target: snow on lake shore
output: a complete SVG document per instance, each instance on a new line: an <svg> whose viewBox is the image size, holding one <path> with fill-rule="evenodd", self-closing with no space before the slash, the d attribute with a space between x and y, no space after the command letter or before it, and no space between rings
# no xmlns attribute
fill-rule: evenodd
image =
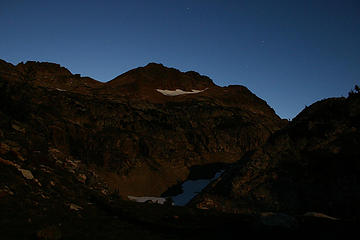
<svg viewBox="0 0 360 240"><path fill-rule="evenodd" d="M142 197L128 196L128 199L134 201L143 203L146 202L150 202L160 204L164 204L166 202L166 198L154 197Z"/></svg>

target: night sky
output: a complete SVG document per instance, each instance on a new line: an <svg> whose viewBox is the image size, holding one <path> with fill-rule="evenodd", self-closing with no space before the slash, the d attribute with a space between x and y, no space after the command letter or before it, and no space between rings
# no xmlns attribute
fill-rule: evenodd
<svg viewBox="0 0 360 240"><path fill-rule="evenodd" d="M354 0L242 0L233 1L219 0L168 0L76 1L0 0L0 58L14 64L30 60L56 62L66 67L73 73L78 73L102 81L108 81L124 72L151 62L156 62L185 71L193 70L212 78L217 85L223 86L233 84L245 85L258 96L267 101L282 118L292 118L305 107L318 100L329 97L346 96L350 89L360 82L360 0Z"/></svg>

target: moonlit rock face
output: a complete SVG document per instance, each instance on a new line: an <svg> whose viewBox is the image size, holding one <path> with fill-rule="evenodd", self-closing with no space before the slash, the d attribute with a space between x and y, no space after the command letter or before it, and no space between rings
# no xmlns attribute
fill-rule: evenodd
<svg viewBox="0 0 360 240"><path fill-rule="evenodd" d="M167 90L157 89L155 90L166 96L175 96L189 94L194 94L202 92L206 90L207 89L201 90L184 91L180 89L172 90Z"/></svg>
<svg viewBox="0 0 360 240"><path fill-rule="evenodd" d="M150 201L153 203L162 204L164 204L166 200L165 198L153 197L142 197L128 196L128 199L138 202L143 202L141 203L145 202Z"/></svg>

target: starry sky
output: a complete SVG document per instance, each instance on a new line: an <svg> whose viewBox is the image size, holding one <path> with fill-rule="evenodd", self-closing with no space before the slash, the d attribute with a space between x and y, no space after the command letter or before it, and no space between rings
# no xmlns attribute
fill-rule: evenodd
<svg viewBox="0 0 360 240"><path fill-rule="evenodd" d="M154 61L184 71L194 70L213 79L216 84L222 86L238 84L245 86L268 103L280 117L290 119L294 117L305 107L318 100L329 97L345 96L355 85L360 83L360 1L356 0L123 0L119 1L69 0L56 1L48 0L0 0L0 59L16 64L28 60L56 62L67 68L73 73L80 73L100 81L108 81L129 70Z"/></svg>

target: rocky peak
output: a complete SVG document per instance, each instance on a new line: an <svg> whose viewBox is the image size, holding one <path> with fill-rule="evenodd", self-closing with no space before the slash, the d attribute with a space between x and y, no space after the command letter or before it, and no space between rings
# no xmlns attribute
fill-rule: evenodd
<svg viewBox="0 0 360 240"><path fill-rule="evenodd" d="M107 83L107 86L113 88L117 89L118 91L137 92L144 90L151 91L155 94L154 89L173 90L180 89L184 91L201 90L216 86L210 78L201 75L193 71L185 73L173 68L169 68L157 63L150 63L144 67L140 67L129 71L117 77L111 81Z"/></svg>
<svg viewBox="0 0 360 240"><path fill-rule="evenodd" d="M53 63L47 62L28 61L24 64L25 63L20 63L16 65L16 69L24 74L32 74L35 78L45 77L62 76L71 76L72 74L69 70L64 67L61 67L60 64Z"/></svg>
<svg viewBox="0 0 360 240"><path fill-rule="evenodd" d="M28 61L25 63L21 62L15 66L2 60L0 62L0 77L8 80L12 82L22 82L36 86L44 87L60 91L69 91L84 94L91 94L92 89L103 85L103 83L95 80L88 77L83 77L79 74L73 74L67 69L59 64L47 62Z"/></svg>
<svg viewBox="0 0 360 240"><path fill-rule="evenodd" d="M145 67L146 68L150 68L157 69L166 68L163 64L159 63L152 62L148 63Z"/></svg>

